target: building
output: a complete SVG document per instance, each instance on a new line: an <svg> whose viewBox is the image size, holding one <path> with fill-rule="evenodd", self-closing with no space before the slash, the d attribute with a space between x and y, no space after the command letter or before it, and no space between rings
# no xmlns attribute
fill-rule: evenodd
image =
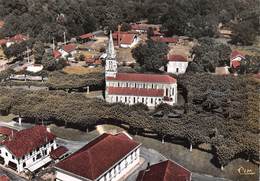
<svg viewBox="0 0 260 181"><path fill-rule="evenodd" d="M69 152L68 154L69 149L64 146L60 146L58 147L54 150L50 152L50 156L52 159L53 160L56 162L68 156Z"/></svg>
<svg viewBox="0 0 260 181"><path fill-rule="evenodd" d="M177 44L179 40L178 38L172 37L166 37L154 36L150 38L154 41L155 41L168 44Z"/></svg>
<svg viewBox="0 0 260 181"><path fill-rule="evenodd" d="M154 30L155 31L159 32L161 27L161 26L160 24L156 25L158 24L154 24L138 23L134 23L136 24L131 24L131 30L135 31L139 33L147 33L148 29L150 28Z"/></svg>
<svg viewBox="0 0 260 181"><path fill-rule="evenodd" d="M45 126L34 126L34 127L16 132L12 132L7 139L1 142L0 149L0 164L7 166L18 172L28 171L33 172L40 168L52 160L49 156L49 153L57 147L55 139L55 135L49 132Z"/></svg>
<svg viewBox="0 0 260 181"><path fill-rule="evenodd" d="M84 34L80 36L79 37L81 43L87 42L95 38L95 35L91 33L86 33L88 34Z"/></svg>
<svg viewBox="0 0 260 181"><path fill-rule="evenodd" d="M121 179L127 174L135 169L139 162L140 156L140 148L141 144L133 140L129 135L125 133L121 133L114 135L105 133L92 141L79 150L72 154L70 156L56 164L55 168L56 170L56 180L59 181L110 181L117 181Z"/></svg>
<svg viewBox="0 0 260 181"><path fill-rule="evenodd" d="M235 68L235 69L239 67L240 67L241 61L245 59L245 55L242 53L236 50L232 51L232 52L230 56L230 67Z"/></svg>
<svg viewBox="0 0 260 181"><path fill-rule="evenodd" d="M12 37L7 40L6 47L9 47L14 44L23 42L24 41L29 40L29 36L27 36L20 34L18 34Z"/></svg>
<svg viewBox="0 0 260 181"><path fill-rule="evenodd" d="M136 181L191 181L191 177L192 173L188 170L182 166L175 162L168 160L161 162L147 167L147 169L140 172L139 173L139 174Z"/></svg>
<svg viewBox="0 0 260 181"><path fill-rule="evenodd" d="M137 34L129 32L124 32L118 31L113 33L113 39L119 47L124 48L132 48L138 44L140 40Z"/></svg>
<svg viewBox="0 0 260 181"><path fill-rule="evenodd" d="M152 74L127 73L117 73L117 64L113 41L111 33L107 51L106 64L105 68L106 80L106 90L105 95L106 101L110 103L114 103L119 102L131 105L133 104L142 103L152 108L162 103L167 103L171 105L177 102L177 81L172 77L168 75Z"/></svg>
<svg viewBox="0 0 260 181"><path fill-rule="evenodd" d="M168 73L172 73L177 75L179 74L183 74L185 73L188 66L188 62L187 58L181 55L169 55L168 58L167 71Z"/></svg>
<svg viewBox="0 0 260 181"><path fill-rule="evenodd" d="M71 44L73 43L65 45L60 49L59 50L59 51L61 55L62 58L67 58L72 56L73 57L75 56L77 52L76 47L77 49L77 45L75 44Z"/></svg>

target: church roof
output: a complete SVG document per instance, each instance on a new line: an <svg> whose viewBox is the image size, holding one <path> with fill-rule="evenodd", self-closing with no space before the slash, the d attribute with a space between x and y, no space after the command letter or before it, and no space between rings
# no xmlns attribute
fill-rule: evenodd
<svg viewBox="0 0 260 181"><path fill-rule="evenodd" d="M145 82L156 83L171 84L176 83L176 79L168 75L153 74L149 74L131 73L118 73L116 77L107 77L107 80L114 81L121 81L138 82Z"/></svg>
<svg viewBox="0 0 260 181"><path fill-rule="evenodd" d="M92 141L79 150L68 157L64 160L56 164L56 168L88 179L94 180L101 176L119 161L135 149L141 145L133 140L125 134L121 133L114 135L105 133Z"/></svg>
<svg viewBox="0 0 260 181"><path fill-rule="evenodd" d="M162 162L148 167L147 169L140 172L137 178L137 181L190 181L191 179L191 172L180 165L172 161L168 160L163 162Z"/></svg>
<svg viewBox="0 0 260 181"><path fill-rule="evenodd" d="M168 57L168 61L182 62L187 62L187 58L181 55L169 55Z"/></svg>
<svg viewBox="0 0 260 181"><path fill-rule="evenodd" d="M108 94L113 95L126 95L139 96L156 97L163 97L164 93L164 90L162 89L152 89L140 88L136 88L120 87L109 87L108 90Z"/></svg>

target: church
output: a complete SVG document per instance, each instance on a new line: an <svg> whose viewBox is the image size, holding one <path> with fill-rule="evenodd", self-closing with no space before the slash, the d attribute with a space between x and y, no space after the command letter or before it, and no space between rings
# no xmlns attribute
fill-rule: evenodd
<svg viewBox="0 0 260 181"><path fill-rule="evenodd" d="M119 102L130 105L141 103L146 104L149 108L153 108L162 103L166 103L173 106L177 101L177 81L172 77L168 75L161 74L154 74L132 73L117 73L117 65L116 54L112 37L112 33L110 33L109 43L108 44L105 71L106 86L105 97L106 101L110 103L117 103Z"/></svg>

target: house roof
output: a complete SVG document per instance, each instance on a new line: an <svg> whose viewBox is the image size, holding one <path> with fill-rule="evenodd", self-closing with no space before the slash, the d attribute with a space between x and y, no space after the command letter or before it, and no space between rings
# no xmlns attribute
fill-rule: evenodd
<svg viewBox="0 0 260 181"><path fill-rule="evenodd" d="M168 75L153 74L149 74L131 73L118 73L116 77L107 77L107 80L114 81L121 81L138 82L143 82L160 83L169 84L176 83L176 79Z"/></svg>
<svg viewBox="0 0 260 181"><path fill-rule="evenodd" d="M1 39L0 42L0 44L1 46L6 44L6 43L9 41L5 39Z"/></svg>
<svg viewBox="0 0 260 181"><path fill-rule="evenodd" d="M177 43L178 42L178 38L170 37L161 37L155 36L150 38L152 39L152 40L164 43Z"/></svg>
<svg viewBox="0 0 260 181"><path fill-rule="evenodd" d="M169 55L168 57L168 61L184 62L187 62L187 58L181 55Z"/></svg>
<svg viewBox="0 0 260 181"><path fill-rule="evenodd" d="M62 55L58 50L53 50L53 57L56 59L60 58Z"/></svg>
<svg viewBox="0 0 260 181"><path fill-rule="evenodd" d="M22 130L17 132L11 137L9 137L9 140L3 141L2 144L7 147L10 152L18 158L20 158L25 155L29 153L33 150L36 149L42 145L47 143L55 139L55 135L51 134L53 133L48 132L45 126L38 125L31 128Z"/></svg>
<svg viewBox="0 0 260 181"><path fill-rule="evenodd" d="M60 158L62 156L69 151L68 148L67 148L64 146L60 146L54 150L50 152L50 157L55 160Z"/></svg>
<svg viewBox="0 0 260 181"><path fill-rule="evenodd" d="M0 134L4 135L9 136L17 132L18 131L7 127L0 127Z"/></svg>
<svg viewBox="0 0 260 181"><path fill-rule="evenodd" d="M140 88L136 88L120 87L109 87L108 90L108 94L117 95L125 95L140 96L157 97L163 97L164 93L164 90L162 89L152 89Z"/></svg>
<svg viewBox="0 0 260 181"><path fill-rule="evenodd" d="M140 145L140 144L133 140L125 134L121 133L114 135L105 133L92 141L79 150L68 157L62 161L56 164L56 168L59 169L64 170L71 173L85 178L95 180L107 171L119 161Z"/></svg>
<svg viewBox="0 0 260 181"><path fill-rule="evenodd" d="M231 52L230 59L232 60L238 57L240 57L244 59L245 59L245 55L242 53L236 50L235 50Z"/></svg>
<svg viewBox="0 0 260 181"><path fill-rule="evenodd" d="M21 42L29 39L29 37L22 34L18 34L14 36L9 39L9 41L14 42Z"/></svg>
<svg viewBox="0 0 260 181"><path fill-rule="evenodd" d="M82 38L80 39L88 39L93 37L95 35L91 33L86 33L88 34L84 34L78 37Z"/></svg>
<svg viewBox="0 0 260 181"><path fill-rule="evenodd" d="M120 37L120 43L123 44L132 44L134 40L134 38L136 35L135 33L125 32L120 32L120 35L119 32L114 32L113 35L112 34L114 40L118 40L118 37Z"/></svg>
<svg viewBox="0 0 260 181"><path fill-rule="evenodd" d="M236 68L240 67L241 63L240 61L234 60L232 62L232 67L235 68Z"/></svg>
<svg viewBox="0 0 260 181"><path fill-rule="evenodd" d="M167 161L162 162L148 167L149 168L140 172L137 178L137 181L190 181L191 179L191 172L178 164L172 161L167 160Z"/></svg>
<svg viewBox="0 0 260 181"><path fill-rule="evenodd" d="M0 181L10 181L9 177L5 175L0 175Z"/></svg>
<svg viewBox="0 0 260 181"><path fill-rule="evenodd" d="M63 46L63 50L68 53L69 53L75 50L77 46L75 45L77 44L68 44Z"/></svg>

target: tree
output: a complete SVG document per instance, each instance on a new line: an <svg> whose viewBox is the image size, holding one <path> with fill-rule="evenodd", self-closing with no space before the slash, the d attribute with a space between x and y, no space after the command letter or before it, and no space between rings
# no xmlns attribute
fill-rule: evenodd
<svg viewBox="0 0 260 181"><path fill-rule="evenodd" d="M52 71L56 70L57 63L55 59L54 58L51 53L44 53L41 63L43 66L45 70Z"/></svg>
<svg viewBox="0 0 260 181"><path fill-rule="evenodd" d="M145 43L147 44L140 44L139 46L132 50L132 54L133 56L141 66L142 66L148 71L152 71L156 72L160 70L159 69L167 64L166 57L168 53L168 47L165 43L157 42L156 42L152 40L149 40Z"/></svg>
<svg viewBox="0 0 260 181"><path fill-rule="evenodd" d="M229 57L231 52L231 48L227 45L225 44L217 43L214 39L208 38L202 38L200 39L199 40L199 44L192 49L192 54L194 57L193 63L190 63L188 68L187 71L197 71L202 72L200 71L211 72L215 72L215 68L219 66L224 66L229 64Z"/></svg>
<svg viewBox="0 0 260 181"><path fill-rule="evenodd" d="M121 31L130 31L131 29L131 28L130 24L123 22L125 23L122 23L121 27Z"/></svg>
<svg viewBox="0 0 260 181"><path fill-rule="evenodd" d="M45 48L43 43L40 41L36 41L34 45L33 46L33 50L35 61L36 64L40 64L42 59L45 52Z"/></svg>
<svg viewBox="0 0 260 181"><path fill-rule="evenodd" d="M233 25L233 34L231 38L232 38L232 43L237 44L237 43L241 43L243 45L252 45L254 42L256 38L257 34L257 29L255 29L255 28L252 21L243 21L237 24Z"/></svg>

